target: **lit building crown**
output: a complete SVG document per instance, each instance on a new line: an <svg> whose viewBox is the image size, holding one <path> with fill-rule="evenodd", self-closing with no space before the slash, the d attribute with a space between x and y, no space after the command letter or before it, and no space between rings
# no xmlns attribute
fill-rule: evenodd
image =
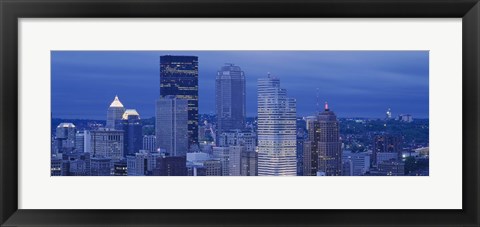
<svg viewBox="0 0 480 227"><path fill-rule="evenodd" d="M56 127L59 128L75 128L75 125L72 123L61 123Z"/></svg>
<svg viewBox="0 0 480 227"><path fill-rule="evenodd" d="M122 103L120 101L118 97L119 96L115 96L114 100L111 104L110 107L122 107L122 108L124 107Z"/></svg>
<svg viewBox="0 0 480 227"><path fill-rule="evenodd" d="M139 119L139 113L135 110L137 109L128 109L123 113L122 118L123 120L127 120L129 116L138 116Z"/></svg>

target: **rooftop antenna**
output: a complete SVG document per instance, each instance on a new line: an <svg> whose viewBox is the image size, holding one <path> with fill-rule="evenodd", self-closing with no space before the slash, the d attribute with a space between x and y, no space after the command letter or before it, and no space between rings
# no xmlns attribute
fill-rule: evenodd
<svg viewBox="0 0 480 227"><path fill-rule="evenodd" d="M319 96L319 88L316 88L316 102L317 112L320 112Z"/></svg>

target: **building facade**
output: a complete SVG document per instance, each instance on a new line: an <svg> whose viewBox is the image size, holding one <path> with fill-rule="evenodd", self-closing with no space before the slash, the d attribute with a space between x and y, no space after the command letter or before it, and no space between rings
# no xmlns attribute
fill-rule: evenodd
<svg viewBox="0 0 480 227"><path fill-rule="evenodd" d="M213 150L213 158L216 160L220 161L221 164L222 176L230 176L230 167L229 169L230 163L230 151L229 147L214 147Z"/></svg>
<svg viewBox="0 0 480 227"><path fill-rule="evenodd" d="M339 123L336 116L334 112L330 110L326 102L324 112L319 113L318 120L315 124L316 131L315 136L316 137L315 141L318 141L318 172L324 173L326 177L327 176L342 176L342 151L340 138L339 131Z"/></svg>
<svg viewBox="0 0 480 227"><path fill-rule="evenodd" d="M186 157L187 156L161 156L159 157L158 157L156 162L156 166L153 172L154 176L187 176Z"/></svg>
<svg viewBox="0 0 480 227"><path fill-rule="evenodd" d="M120 130L106 129L99 129L90 131L90 147L89 152L92 157L103 158L107 158L111 159L115 161L120 160L124 158L124 132Z"/></svg>
<svg viewBox="0 0 480 227"><path fill-rule="evenodd" d="M243 146L248 151L254 151L256 150L257 142L256 133L251 131L243 130L228 130L230 131L225 131L220 134L218 138L218 146L224 147L233 146Z"/></svg>
<svg viewBox="0 0 480 227"><path fill-rule="evenodd" d="M269 74L267 78L260 78L258 81L258 140L258 176L296 176L296 100L287 96L287 91L280 87L280 79L271 77Z"/></svg>
<svg viewBox="0 0 480 227"><path fill-rule="evenodd" d="M72 152L75 150L76 146L76 126L72 123L61 123L57 126L56 131L54 145L54 153L67 153Z"/></svg>
<svg viewBox="0 0 480 227"><path fill-rule="evenodd" d="M390 135L387 134L383 135L378 135L374 137L373 146L372 158L373 166L378 166L381 162L378 161L378 154L381 153L391 153L390 157L394 156L396 161L397 160L401 160L401 155L400 141L400 137L395 135Z"/></svg>
<svg viewBox="0 0 480 227"><path fill-rule="evenodd" d="M344 168L344 170L342 174L344 176L361 176L366 174L370 169L370 155L366 152L357 153L353 153L348 151L343 151L342 154L342 160Z"/></svg>
<svg viewBox="0 0 480 227"><path fill-rule="evenodd" d="M167 97L162 97L157 101L156 108L156 144L157 148L164 149L171 156L185 156L188 150L188 105L187 100L175 98L175 96L165 96Z"/></svg>
<svg viewBox="0 0 480 227"><path fill-rule="evenodd" d="M194 56L175 56L167 55L160 57L160 97L173 96L179 99L183 99L188 101L188 139L189 145L198 144L198 88L198 57Z"/></svg>
<svg viewBox="0 0 480 227"><path fill-rule="evenodd" d="M143 150L147 150L151 152L155 152L157 148L156 143L156 136L154 135L144 135L143 138L143 144L142 148Z"/></svg>
<svg viewBox="0 0 480 227"><path fill-rule="evenodd" d="M246 107L246 86L244 73L239 66L235 66L234 64L226 64L217 72L216 81L216 105L217 127L217 133L220 134L227 131L238 129L242 129L245 127Z"/></svg>
<svg viewBox="0 0 480 227"><path fill-rule="evenodd" d="M138 152L142 149L143 142L142 131L142 125L140 120L140 116L135 109L127 109L122 116L122 120L116 120L115 127L116 130L122 130L124 133L124 156L133 155Z"/></svg>
<svg viewBox="0 0 480 227"><path fill-rule="evenodd" d="M242 151L241 155L240 166L241 166L240 173L241 176L258 176L258 154L254 151L248 151L244 150L246 151Z"/></svg>
<svg viewBox="0 0 480 227"><path fill-rule="evenodd" d="M158 157L162 156L157 152L151 152L144 150L142 150L132 155L127 156L127 170L128 176L148 176L153 175L153 172L156 166L156 162Z"/></svg>

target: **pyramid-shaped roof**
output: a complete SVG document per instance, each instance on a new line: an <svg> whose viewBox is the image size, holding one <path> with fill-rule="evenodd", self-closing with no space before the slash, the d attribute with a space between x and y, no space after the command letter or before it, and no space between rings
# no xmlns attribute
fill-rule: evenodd
<svg viewBox="0 0 480 227"><path fill-rule="evenodd" d="M124 107L122 103L120 101L118 97L119 96L115 96L114 100L113 101L110 106L111 107L122 107L122 108Z"/></svg>

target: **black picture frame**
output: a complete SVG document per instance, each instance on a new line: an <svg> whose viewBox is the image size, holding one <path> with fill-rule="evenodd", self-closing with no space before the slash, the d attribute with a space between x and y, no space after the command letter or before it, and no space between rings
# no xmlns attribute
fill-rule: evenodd
<svg viewBox="0 0 480 227"><path fill-rule="evenodd" d="M116 1L98 0L0 0L1 33L0 118L0 225L5 226L136 226L300 226L306 225L322 226L479 226L479 139L479 121L480 29L480 5L477 0L306 0L221 0L120 0ZM150 17L201 17L224 18L237 17L260 18L330 17L363 18L462 18L463 37L462 114L463 141L462 194L463 209L459 210L30 210L18 209L18 113L18 18L75 18L77 17L97 18Z"/></svg>

